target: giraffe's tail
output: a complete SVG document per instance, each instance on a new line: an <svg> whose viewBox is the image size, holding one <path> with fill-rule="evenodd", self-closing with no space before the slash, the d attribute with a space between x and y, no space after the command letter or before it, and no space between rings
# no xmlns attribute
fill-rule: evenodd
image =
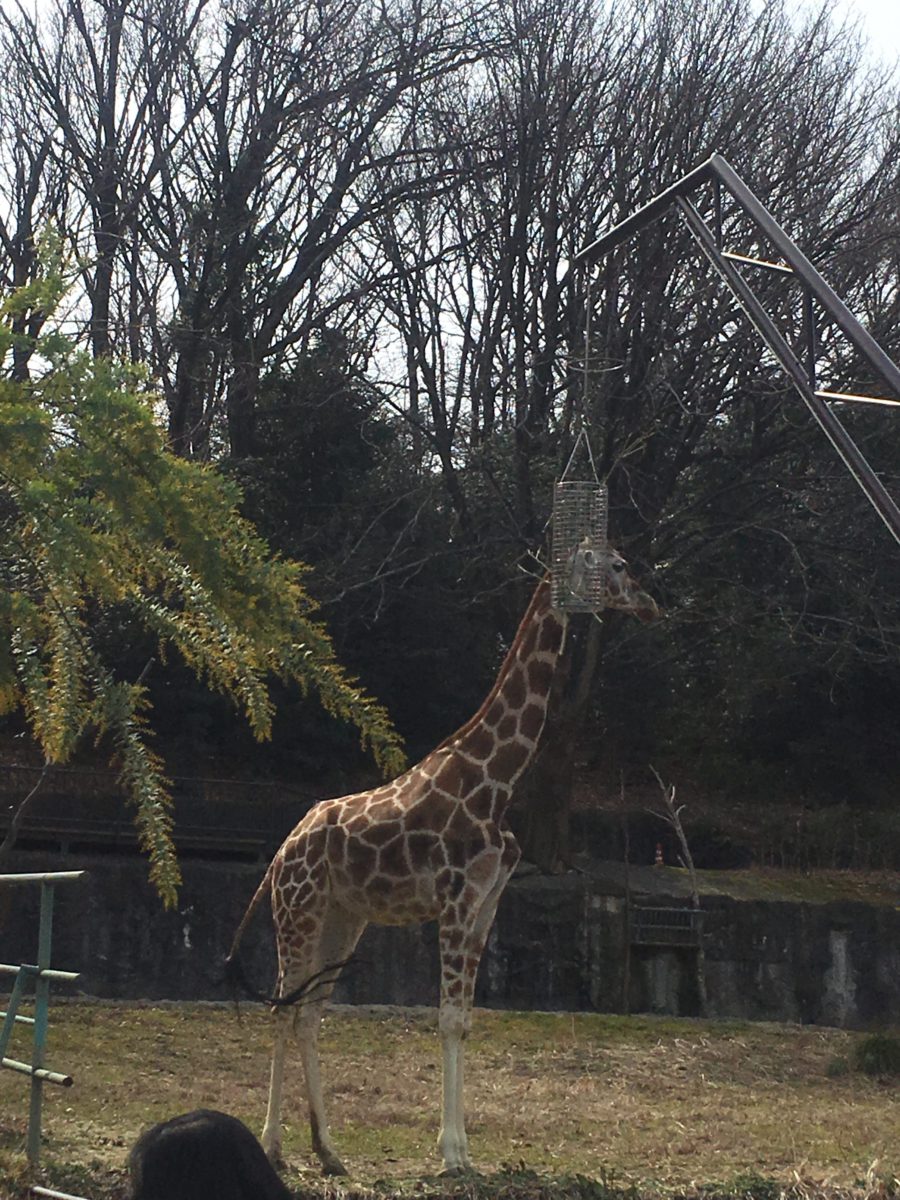
<svg viewBox="0 0 900 1200"><path fill-rule="evenodd" d="M331 987L335 984L340 973L350 960L327 965L312 975L299 986L290 992L279 996L270 996L252 986L237 955L233 953L225 959L225 981L230 983L235 993L235 1001L237 1005L237 990L241 990L252 998L276 1008L287 1007L313 997L318 990Z"/></svg>
<svg viewBox="0 0 900 1200"><path fill-rule="evenodd" d="M257 1000L266 1001L270 999L252 986L239 959L238 952L241 940L255 912L261 903L270 892L275 862L273 859L255 893L235 933L230 950L224 962L225 983L229 983L236 994L239 989Z"/></svg>
<svg viewBox="0 0 900 1200"><path fill-rule="evenodd" d="M253 986L248 978L238 955L239 946L246 929L260 904L270 892L275 863L274 858L254 895L235 933L229 953L224 962L224 981L231 985L237 1003L237 993L239 989L252 998L276 1007L289 1006L310 997L318 990L334 984L341 971L350 960L326 965L289 993L276 997L267 995Z"/></svg>

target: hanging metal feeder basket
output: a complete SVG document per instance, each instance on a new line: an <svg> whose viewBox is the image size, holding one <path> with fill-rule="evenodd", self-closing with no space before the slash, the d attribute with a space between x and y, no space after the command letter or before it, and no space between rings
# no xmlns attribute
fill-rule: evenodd
<svg viewBox="0 0 900 1200"><path fill-rule="evenodd" d="M588 396L591 303L590 298L590 276L588 272L584 342L582 411L577 435L566 466L554 488L551 542L551 602L553 607L564 612L597 612L604 607L606 552L608 548L608 489L599 481L590 442L585 414ZM578 480L569 477L582 445L586 455L591 477Z"/></svg>
<svg viewBox="0 0 900 1200"><path fill-rule="evenodd" d="M567 480L563 478L554 488L551 547L551 601L554 608L568 612L597 612L603 607L603 556L608 546L607 526L608 499L606 486L594 480Z"/></svg>

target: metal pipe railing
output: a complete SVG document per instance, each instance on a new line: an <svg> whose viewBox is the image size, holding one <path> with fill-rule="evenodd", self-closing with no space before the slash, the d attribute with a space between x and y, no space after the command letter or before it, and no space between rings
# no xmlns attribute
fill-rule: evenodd
<svg viewBox="0 0 900 1200"><path fill-rule="evenodd" d="M0 1066L28 1076L31 1081L31 1089L26 1149L29 1162L37 1165L40 1153L42 1110L42 1086L46 1082L68 1087L72 1085L72 1077L45 1067L44 1060L49 1021L49 992L51 982L74 982L80 977L79 973L55 970L50 967L53 911L56 884L82 879L87 871L0 874L0 885L40 884L40 907L37 964L0 964L0 973L14 975L15 979L0 1029ZM13 1030L19 1021L32 1027L32 1051L30 1064L5 1056ZM20 1017L17 1010L23 997L26 983L34 982L34 1018Z"/></svg>

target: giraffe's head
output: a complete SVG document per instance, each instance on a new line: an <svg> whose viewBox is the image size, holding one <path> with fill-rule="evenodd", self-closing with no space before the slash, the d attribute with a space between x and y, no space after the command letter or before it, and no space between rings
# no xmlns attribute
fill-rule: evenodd
<svg viewBox="0 0 900 1200"><path fill-rule="evenodd" d="M610 547L600 550L593 550L594 561L589 565L600 574L602 594L602 606L630 612L644 622L656 620L660 615L660 611L656 603L629 574L625 560L617 550Z"/></svg>

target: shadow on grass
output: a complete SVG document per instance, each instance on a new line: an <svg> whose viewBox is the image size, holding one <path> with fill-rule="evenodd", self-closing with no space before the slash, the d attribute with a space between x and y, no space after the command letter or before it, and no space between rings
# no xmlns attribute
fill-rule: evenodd
<svg viewBox="0 0 900 1200"><path fill-rule="evenodd" d="M482 1173L472 1171L456 1177L426 1176L399 1184L396 1180L382 1179L369 1186L355 1187L352 1183L290 1186L295 1200L662 1200L661 1193L640 1191L634 1184L618 1182L614 1174L601 1171L598 1177L543 1174L521 1164L504 1166L498 1172ZM29 1185L35 1183L91 1200L128 1200L127 1173L96 1161L82 1167L50 1161L35 1173L29 1170L21 1149L22 1133L0 1125L0 1200L33 1200ZM900 1200L900 1187L895 1177L860 1180L854 1189L839 1189L800 1179L789 1186L772 1178L751 1174L738 1176L729 1183L709 1183L685 1192L667 1193L667 1200Z"/></svg>
<svg viewBox="0 0 900 1200"><path fill-rule="evenodd" d="M296 1200L462 1200L642 1200L633 1186L618 1186L611 1177L557 1176L543 1175L521 1166L504 1168L497 1172L484 1174L473 1172L450 1178L429 1176L398 1186L397 1182L385 1179L365 1188L346 1183L291 1187ZM0 1199L5 1200L31 1200L29 1185L35 1183L91 1200L126 1200L128 1190L126 1172L95 1162L81 1167L49 1160L37 1171L30 1171L22 1153L7 1153L4 1133L0 1129ZM11 1131L9 1137L10 1148L20 1150L22 1137Z"/></svg>

